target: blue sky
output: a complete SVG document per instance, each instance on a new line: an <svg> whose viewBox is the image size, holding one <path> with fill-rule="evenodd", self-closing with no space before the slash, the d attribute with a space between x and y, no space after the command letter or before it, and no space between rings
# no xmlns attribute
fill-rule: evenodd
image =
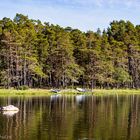
<svg viewBox="0 0 140 140"><path fill-rule="evenodd" d="M54 24L58 24L64 27L69 26L80 29L84 31L90 30L94 30L94 31L98 28L105 29L108 27L110 22L114 20L121 20L119 19L129 20L136 25L136 24L140 24L140 0L5 0L1 2L0 3L0 16L1 20L4 17L9 17L13 19L16 13L21 13L29 16L29 18L38 19L39 19L43 22L49 22Z"/></svg>

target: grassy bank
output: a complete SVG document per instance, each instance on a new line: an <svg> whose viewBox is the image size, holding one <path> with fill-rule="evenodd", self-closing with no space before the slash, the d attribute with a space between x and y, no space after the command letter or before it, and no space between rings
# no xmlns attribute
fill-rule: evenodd
<svg viewBox="0 0 140 140"><path fill-rule="evenodd" d="M133 94L140 95L140 88L139 90L133 89L113 89L109 90L105 89L95 89L94 92L95 95L112 95L116 94L121 95L129 95Z"/></svg>
<svg viewBox="0 0 140 140"><path fill-rule="evenodd" d="M49 90L39 89L33 89L23 90L9 89L0 89L0 96L44 96L51 95L51 92Z"/></svg>
<svg viewBox="0 0 140 140"><path fill-rule="evenodd" d="M70 89L65 89L67 90L61 90L60 94L65 95L70 95L85 94L90 95L92 94L96 96L107 95L116 95L114 94L123 95L128 95L135 94L140 95L140 90L136 90L132 89L133 90L127 89L114 89L110 90L102 89L97 89L93 90L93 92L91 92L91 91L82 93L77 91L73 89L74 90ZM33 89L23 90L7 89L0 89L0 96L49 96L53 94L55 94L49 90L45 89Z"/></svg>

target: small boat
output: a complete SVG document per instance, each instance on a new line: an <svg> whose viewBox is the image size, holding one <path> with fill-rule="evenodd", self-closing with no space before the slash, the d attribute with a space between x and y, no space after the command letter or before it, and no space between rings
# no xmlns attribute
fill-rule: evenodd
<svg viewBox="0 0 140 140"><path fill-rule="evenodd" d="M60 89L51 89L51 92L57 93L60 92Z"/></svg>
<svg viewBox="0 0 140 140"><path fill-rule="evenodd" d="M80 88L76 88L77 91L82 92L86 92L86 89Z"/></svg>
<svg viewBox="0 0 140 140"><path fill-rule="evenodd" d="M3 111L18 111L20 110L16 107L12 105L8 105L8 106L1 107L0 110Z"/></svg>

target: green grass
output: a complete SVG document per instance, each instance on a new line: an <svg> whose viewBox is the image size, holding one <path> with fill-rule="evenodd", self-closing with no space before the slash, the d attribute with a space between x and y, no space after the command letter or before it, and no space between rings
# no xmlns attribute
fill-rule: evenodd
<svg viewBox="0 0 140 140"><path fill-rule="evenodd" d="M89 91L90 92L81 93L73 89L69 89L65 90L61 90L60 94L65 95L74 95L81 94L92 95L92 94L96 96L111 95L117 95L115 94L122 95L128 95L135 94L140 95L140 90L136 90L132 89L133 90L127 89L114 89L110 90L104 89L94 89L93 92ZM23 90L7 89L0 89L0 96L49 96L53 94L55 94L50 91L51 90L43 89L33 89Z"/></svg>
<svg viewBox="0 0 140 140"><path fill-rule="evenodd" d="M0 96L51 96L49 95L56 94L47 89L31 89L23 90L9 89L0 89ZM83 94L79 92L75 90L69 89L65 90L61 90L61 92L59 92L60 94L65 95L70 95L81 94ZM89 92L85 93L84 94L89 94Z"/></svg>
<svg viewBox="0 0 140 140"><path fill-rule="evenodd" d="M48 90L38 89L34 89L22 90L8 89L0 89L0 96L47 96L51 95L51 92Z"/></svg>
<svg viewBox="0 0 140 140"><path fill-rule="evenodd" d="M133 89L113 89L109 90L105 89L95 89L94 92L95 95L116 95L114 94L123 95L131 95L135 94L140 95L140 88L139 90Z"/></svg>

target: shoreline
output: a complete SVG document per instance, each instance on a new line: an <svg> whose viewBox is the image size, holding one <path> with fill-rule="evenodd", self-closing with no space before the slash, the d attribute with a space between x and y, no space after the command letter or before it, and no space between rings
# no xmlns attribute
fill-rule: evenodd
<svg viewBox="0 0 140 140"><path fill-rule="evenodd" d="M112 95L140 95L140 89L136 90L137 89L94 89L92 93L91 91L85 92L78 92L77 90L73 89L64 89L62 90L61 91L57 93L59 94L66 95L93 95L97 96ZM57 94L50 91L52 90L46 89L30 89L24 90L8 89L0 89L0 97L5 96L33 96L31 97L36 96L50 96L55 94Z"/></svg>

